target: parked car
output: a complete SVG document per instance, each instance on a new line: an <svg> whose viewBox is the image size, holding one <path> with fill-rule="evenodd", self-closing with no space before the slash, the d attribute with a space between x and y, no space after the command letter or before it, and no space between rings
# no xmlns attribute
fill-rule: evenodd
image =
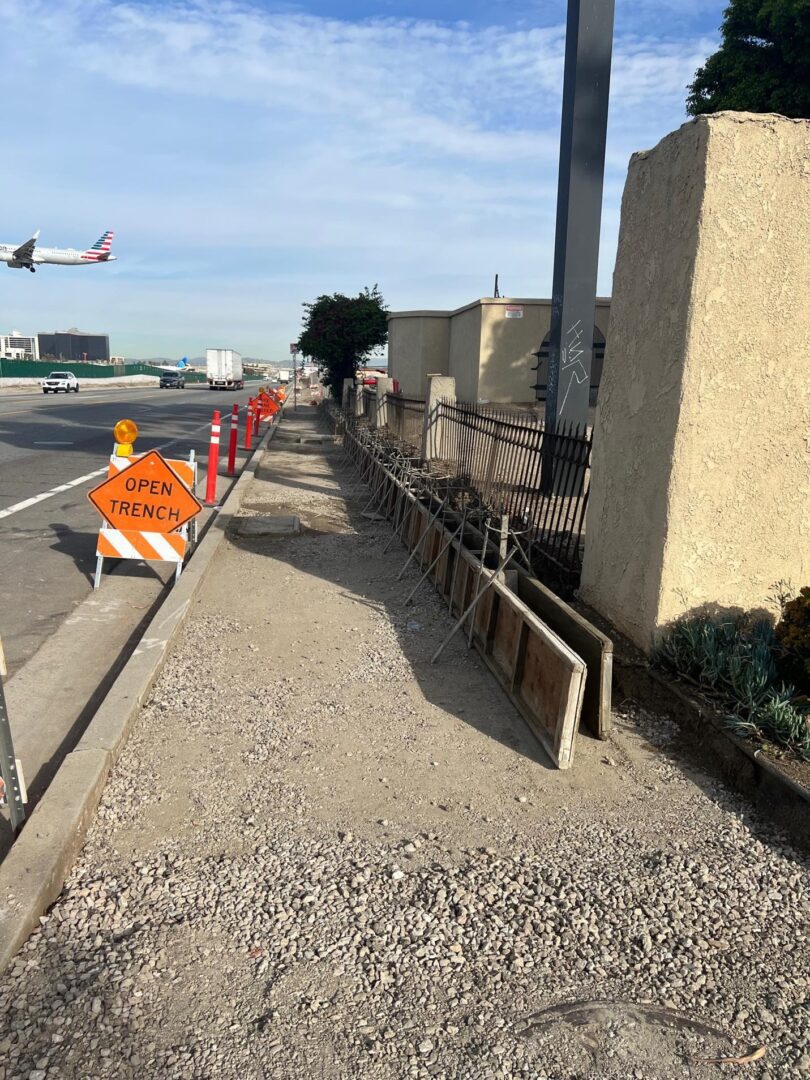
<svg viewBox="0 0 810 1080"><path fill-rule="evenodd" d="M77 378L72 372L66 371L52 371L45 379L41 380L41 387L44 393L52 392L56 393L63 391L67 393L72 391L78 393L79 391L79 383Z"/></svg>
<svg viewBox="0 0 810 1080"><path fill-rule="evenodd" d="M178 371L164 371L160 378L159 388L174 388L183 389L185 386L185 381L183 375Z"/></svg>

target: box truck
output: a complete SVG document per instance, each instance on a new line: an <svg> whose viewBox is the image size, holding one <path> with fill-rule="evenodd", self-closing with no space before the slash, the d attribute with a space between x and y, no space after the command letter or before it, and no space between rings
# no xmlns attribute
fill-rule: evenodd
<svg viewBox="0 0 810 1080"><path fill-rule="evenodd" d="M279 369L277 378L280 384L288 384L291 377L291 373L289 369Z"/></svg>
<svg viewBox="0 0 810 1080"><path fill-rule="evenodd" d="M242 358L240 354L231 349L209 348L206 352L207 377L209 389L243 389L244 385Z"/></svg>

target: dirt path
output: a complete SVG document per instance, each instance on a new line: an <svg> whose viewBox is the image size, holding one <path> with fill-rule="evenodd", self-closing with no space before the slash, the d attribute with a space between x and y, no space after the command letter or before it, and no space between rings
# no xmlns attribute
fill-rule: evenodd
<svg viewBox="0 0 810 1080"><path fill-rule="evenodd" d="M297 445L284 436L313 429L309 414L286 419L246 500L245 514L298 514L305 528L298 538L246 538L233 531L108 787L97 823L61 898L3 983L0 1080L12 1077L447 1078L710 1077L723 1070L693 1060L769 1047L741 1076L807 1076L808 921L806 868L792 849L721 785L683 768L671 729L655 717L620 714L614 741L604 745L580 735L573 770L557 773L475 654L457 639L435 668L427 660L450 624L446 608L426 585L408 609L402 602L417 576L394 581L406 554L398 547L383 555L390 527L361 516L367 495L348 472L337 447Z"/></svg>

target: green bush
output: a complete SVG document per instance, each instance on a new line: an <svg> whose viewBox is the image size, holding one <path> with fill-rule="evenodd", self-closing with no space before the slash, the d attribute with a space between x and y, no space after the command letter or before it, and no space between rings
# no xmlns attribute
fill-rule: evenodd
<svg viewBox="0 0 810 1080"><path fill-rule="evenodd" d="M810 587L803 587L797 597L782 602L782 616L775 629L775 635L779 650L778 661L780 669L786 679L793 681L800 692L810 697Z"/></svg>
<svg viewBox="0 0 810 1080"><path fill-rule="evenodd" d="M654 654L655 662L695 681L702 687L717 694L732 708L727 718L730 727L739 735L768 740L810 761L810 703L797 696L793 686L780 681L780 659L785 653L775 630L765 619L751 623L743 618L716 620L706 617L697 617L677 622L658 644ZM810 590L801 590L808 595L807 609L810 613Z"/></svg>

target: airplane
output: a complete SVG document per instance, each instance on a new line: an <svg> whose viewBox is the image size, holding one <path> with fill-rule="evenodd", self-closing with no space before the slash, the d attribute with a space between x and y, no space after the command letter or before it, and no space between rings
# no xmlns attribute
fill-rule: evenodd
<svg viewBox="0 0 810 1080"><path fill-rule="evenodd" d="M161 365L161 370L168 371L178 371L182 372L187 370L191 372L192 366L187 357L183 357L176 365Z"/></svg>
<svg viewBox="0 0 810 1080"><path fill-rule="evenodd" d="M86 250L47 248L35 248L41 231L37 230L33 237L19 247L12 244L0 244L0 261L4 261L11 268L25 268L34 273L38 264L81 265L93 263L115 261L116 257L111 254L111 244L114 235L113 231L106 231L92 247Z"/></svg>

